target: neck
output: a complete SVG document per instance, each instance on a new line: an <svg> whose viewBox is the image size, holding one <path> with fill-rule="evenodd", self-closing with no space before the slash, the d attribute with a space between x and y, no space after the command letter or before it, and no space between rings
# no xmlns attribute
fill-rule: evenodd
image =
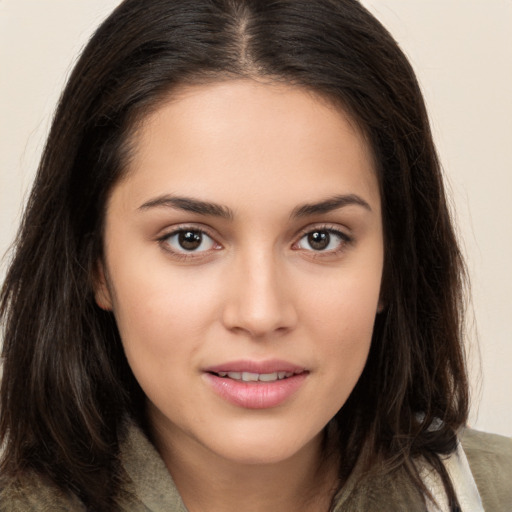
<svg viewBox="0 0 512 512"><path fill-rule="evenodd" d="M327 512L338 481L338 461L336 456L326 456L322 447L323 434L319 435L297 453L286 459L278 462L254 464L228 460L212 452L198 443L191 447L190 439L186 442L175 435L171 437L154 430L153 435L155 443L172 477L189 512L233 512L243 510L247 512L260 512L277 509L281 512Z"/></svg>

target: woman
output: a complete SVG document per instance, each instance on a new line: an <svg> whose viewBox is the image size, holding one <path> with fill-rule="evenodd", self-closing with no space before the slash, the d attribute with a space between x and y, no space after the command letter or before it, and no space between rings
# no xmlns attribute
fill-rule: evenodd
<svg viewBox="0 0 512 512"><path fill-rule="evenodd" d="M1 510L278 510L309 511L480 509L509 510L512 499L507 485L512 448L506 439L463 431L468 413L467 383L461 339L463 267L448 212L425 109L413 72L388 32L355 1L125 0L101 26L84 51L62 96L20 231L15 255L2 292L2 315L6 323L0 430L5 447L2 464Z"/></svg>

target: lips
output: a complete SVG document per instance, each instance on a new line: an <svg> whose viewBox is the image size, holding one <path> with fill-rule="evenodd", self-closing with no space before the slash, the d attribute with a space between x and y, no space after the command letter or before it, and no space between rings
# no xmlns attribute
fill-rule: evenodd
<svg viewBox="0 0 512 512"><path fill-rule="evenodd" d="M247 360L232 361L205 368L206 372L212 373L247 372L261 374L265 374L281 372L290 373L299 373L305 371L305 368L283 360L276 360L259 361Z"/></svg>
<svg viewBox="0 0 512 512"><path fill-rule="evenodd" d="M309 373L305 368L280 360L262 362L250 361L234 361L206 368L204 372L204 377L207 383L216 394L228 402L236 406L251 409L262 409L276 407L286 402L304 383Z"/></svg>

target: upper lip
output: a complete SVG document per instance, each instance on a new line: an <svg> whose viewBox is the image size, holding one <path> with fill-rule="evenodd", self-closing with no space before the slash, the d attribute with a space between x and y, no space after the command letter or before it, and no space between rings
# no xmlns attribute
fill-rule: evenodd
<svg viewBox="0 0 512 512"><path fill-rule="evenodd" d="M247 372L261 374L268 374L278 372L297 373L301 373L305 371L304 367L282 360L273 359L264 361L244 360L230 361L205 368L204 371L209 373L230 372Z"/></svg>

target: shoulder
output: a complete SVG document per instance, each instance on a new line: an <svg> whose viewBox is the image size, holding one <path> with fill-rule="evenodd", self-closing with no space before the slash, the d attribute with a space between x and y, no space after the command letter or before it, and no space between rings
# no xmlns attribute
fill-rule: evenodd
<svg viewBox="0 0 512 512"><path fill-rule="evenodd" d="M137 510L163 510L171 512L187 512L174 482L161 457L141 427L130 421L127 426L121 446L121 462L127 481L124 490L127 505L123 509L131 512Z"/></svg>
<svg viewBox="0 0 512 512"><path fill-rule="evenodd" d="M51 483L43 481L44 479L32 473L29 473L18 479L7 479L2 478L0 481L0 512L85 512L85 508L77 498L65 495Z"/></svg>
<svg viewBox="0 0 512 512"><path fill-rule="evenodd" d="M496 512L512 510L512 439L499 435L486 433L467 428L460 435L461 442L484 505L485 510L491 510Z"/></svg>

